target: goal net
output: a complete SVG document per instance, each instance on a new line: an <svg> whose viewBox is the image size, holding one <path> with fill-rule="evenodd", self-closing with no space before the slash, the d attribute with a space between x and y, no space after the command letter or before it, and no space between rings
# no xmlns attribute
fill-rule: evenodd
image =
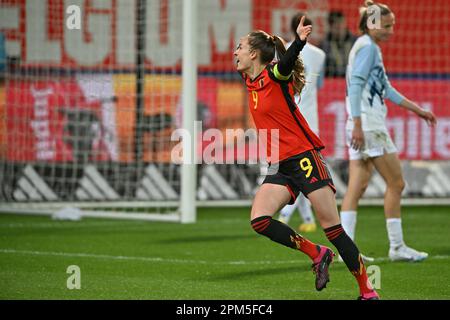
<svg viewBox="0 0 450 320"><path fill-rule="evenodd" d="M257 140L253 134L241 131L254 128L248 110L245 88L234 66L233 53L240 37L255 29L261 29L273 34L289 37L290 20L300 9L312 19L314 30L309 42L325 49L327 56L323 85L318 92L319 132L327 147L323 153L330 165L340 199L346 190L348 163L345 142L345 65L352 38L357 34L358 8L363 1L313 0L62 0L0 0L0 210L4 212L52 213L64 208L80 208L94 216L121 217L183 221L182 214L188 210L192 220L194 205L248 205L259 185L264 165L253 161L252 153ZM384 61L392 84L403 94L436 114L439 124L431 128L415 116L388 103L388 126L401 157L407 186L404 196L423 203L432 198L434 203L450 198L450 112L447 105L450 100L450 40L449 7L446 0L428 2L417 0L387 1L396 16L395 36L382 48ZM200 161L197 165L180 164L172 158L181 143L173 134L194 120L201 121L191 148ZM385 186L380 176L375 175L365 195L366 199L382 200ZM326 41L341 27L348 30L345 41ZM207 135L209 130L222 139L221 146L211 153L211 143L217 142ZM183 75L184 68L197 70L190 83ZM191 202L191 208L180 209L183 197L185 204ZM186 15L186 8L191 8L191 15ZM225 140L228 130L233 136Z"/></svg>
<svg viewBox="0 0 450 320"><path fill-rule="evenodd" d="M0 145L1 206L3 211L56 212L61 209L83 208L83 215L183 221L195 219L180 214L182 166L171 162L171 150L179 141L171 141L171 134L176 126L182 126L181 116L182 88L181 71L183 1L76 1L19 1L0 1L0 30L5 40L3 48L6 58L2 63ZM187 188L195 190L195 177Z"/></svg>

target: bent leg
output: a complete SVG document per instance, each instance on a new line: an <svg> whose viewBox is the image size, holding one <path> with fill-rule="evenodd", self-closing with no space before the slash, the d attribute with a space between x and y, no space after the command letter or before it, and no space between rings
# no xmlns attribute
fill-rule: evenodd
<svg viewBox="0 0 450 320"><path fill-rule="evenodd" d="M320 247L301 236L288 226L285 224L272 218L273 215L280 210L280 208L287 204L291 198L291 194L285 186L266 183L261 186L256 195L253 204L251 212L251 223L252 227L256 232L269 238L273 241L294 249L298 249L308 255L313 260L319 255Z"/></svg>
<svg viewBox="0 0 450 320"><path fill-rule="evenodd" d="M386 183L386 188L384 206L385 214L386 218L401 218L401 208L400 204L402 191L404 190L405 184L402 173L401 163L398 157L397 153L390 153L372 159L374 166L383 178Z"/></svg>
<svg viewBox="0 0 450 320"><path fill-rule="evenodd" d="M328 239L337 249L348 269L355 277L359 286L361 296L372 293L373 290L369 283L365 268L362 259L361 259L359 250L353 241L346 233L341 225L336 205L336 202L334 193L330 187L324 187L307 194L310 200L320 224L323 228Z"/></svg>
<svg viewBox="0 0 450 320"><path fill-rule="evenodd" d="M310 201L315 213L318 220L323 229L325 229L340 223L340 221L337 209L336 201L334 193L330 187L327 186L320 189L314 191L308 194L307 196Z"/></svg>
<svg viewBox="0 0 450 320"><path fill-rule="evenodd" d="M285 186L274 184L266 183L261 185L255 196L252 206L251 213L251 218L252 220L261 216L272 216L276 213L289 202L291 198L291 194Z"/></svg>
<svg viewBox="0 0 450 320"><path fill-rule="evenodd" d="M373 162L377 170L383 178L386 184L384 207L386 220L386 225L390 246L390 256L395 255L396 250L404 246L403 234L401 216L401 194L405 185L402 174L401 164L397 154L395 153L390 153L373 159Z"/></svg>

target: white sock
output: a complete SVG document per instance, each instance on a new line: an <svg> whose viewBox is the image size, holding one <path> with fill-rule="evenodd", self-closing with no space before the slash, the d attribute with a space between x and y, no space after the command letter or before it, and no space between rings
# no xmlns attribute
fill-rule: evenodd
<svg viewBox="0 0 450 320"><path fill-rule="evenodd" d="M403 234L401 222L401 218L387 218L386 221L387 230L391 248L395 249L403 245L404 245L403 236Z"/></svg>
<svg viewBox="0 0 450 320"><path fill-rule="evenodd" d="M282 208L280 212L280 217L286 222L284 223L288 223L291 217L297 206L299 199L299 197L298 196L294 204L290 205L287 205Z"/></svg>
<svg viewBox="0 0 450 320"><path fill-rule="evenodd" d="M301 193L300 193L298 199L299 197L298 208L299 206L300 215L304 222L305 223L312 224L310 223L315 223L315 220L311 209L311 205L308 199Z"/></svg>
<svg viewBox="0 0 450 320"><path fill-rule="evenodd" d="M352 210L353 211L341 211L340 215L341 217L341 224L344 230L351 239L354 240L355 238L355 232L357 217L357 212Z"/></svg>

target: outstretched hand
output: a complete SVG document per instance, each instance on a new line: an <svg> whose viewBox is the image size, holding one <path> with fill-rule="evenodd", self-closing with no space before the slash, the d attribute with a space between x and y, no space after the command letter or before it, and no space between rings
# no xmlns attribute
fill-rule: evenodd
<svg viewBox="0 0 450 320"><path fill-rule="evenodd" d="M304 26L305 16L302 16L296 31L298 35L302 41L305 41L312 31L312 25Z"/></svg>

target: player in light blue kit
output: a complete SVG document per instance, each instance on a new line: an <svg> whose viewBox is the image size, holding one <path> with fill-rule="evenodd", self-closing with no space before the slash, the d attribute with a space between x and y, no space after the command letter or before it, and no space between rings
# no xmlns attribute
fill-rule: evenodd
<svg viewBox="0 0 450 320"><path fill-rule="evenodd" d="M349 185L342 204L341 213L342 225L349 236L354 240L358 203L366 188L374 168L380 173L386 183L386 189L384 201L384 208L388 236L390 244L389 257L392 261L420 261L427 258L427 253L418 251L406 246L403 237L400 200L405 184L402 173L401 163L398 157L397 150L388 132L386 125L387 108L384 99L388 99L399 106L413 112L430 125L436 125L436 119L433 113L425 110L403 96L392 87L386 74L379 43L387 40L393 35L395 20L394 14L387 5L366 1L366 6L361 9L361 18L359 27L363 35L357 39L350 53L346 74L347 90L346 102L348 117L346 126L350 160L349 177ZM370 6L370 12L379 12L381 17L379 26L371 25L373 18L367 11Z"/></svg>

